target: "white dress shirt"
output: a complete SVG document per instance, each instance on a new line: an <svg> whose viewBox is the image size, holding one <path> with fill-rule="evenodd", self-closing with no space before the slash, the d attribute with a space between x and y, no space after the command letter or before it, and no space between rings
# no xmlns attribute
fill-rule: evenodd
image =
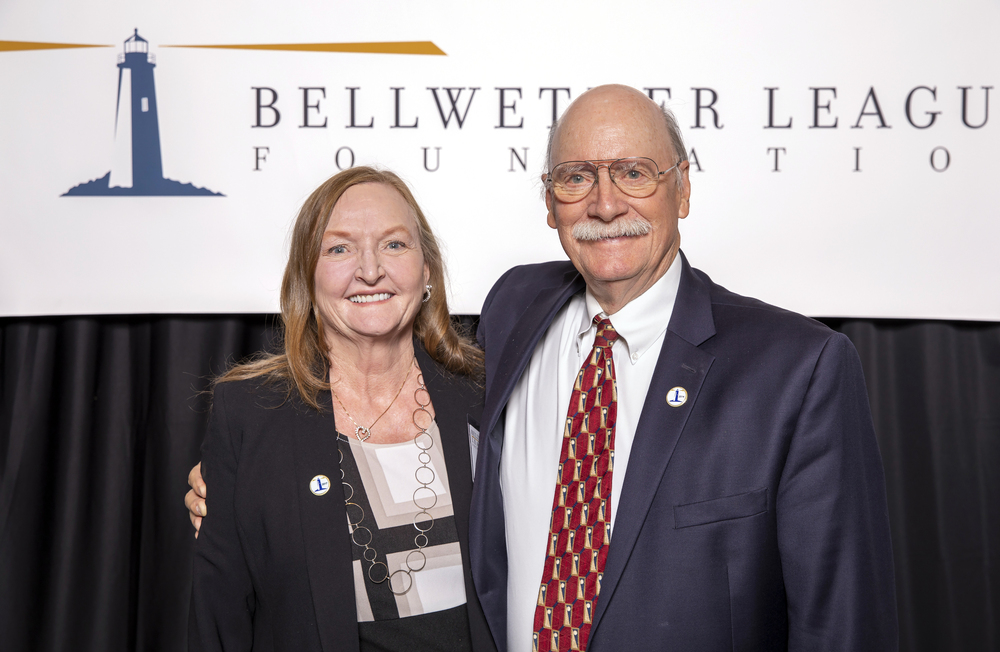
<svg viewBox="0 0 1000 652"><path fill-rule="evenodd" d="M680 280L681 263L678 255L664 275L643 294L609 317L589 291L575 296L561 309L535 349L506 406L505 431L500 467L508 556L508 651L523 652L531 649L534 616L544 563L565 422L576 377L591 349L597 333L592 319L597 315L609 318L619 336L612 347L618 399L612 482L612 534L635 431L673 309Z"/></svg>

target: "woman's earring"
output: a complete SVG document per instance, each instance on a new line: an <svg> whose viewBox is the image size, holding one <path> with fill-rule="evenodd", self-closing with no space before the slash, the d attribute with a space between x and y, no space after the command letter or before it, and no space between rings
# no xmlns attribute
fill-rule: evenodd
<svg viewBox="0 0 1000 652"><path fill-rule="evenodd" d="M422 302L427 303L431 297L432 285L428 284L429 285L425 285L425 291Z"/></svg>

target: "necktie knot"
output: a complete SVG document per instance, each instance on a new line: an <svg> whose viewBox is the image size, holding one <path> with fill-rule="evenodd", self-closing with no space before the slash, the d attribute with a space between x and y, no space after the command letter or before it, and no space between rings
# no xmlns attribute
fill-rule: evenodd
<svg viewBox="0 0 1000 652"><path fill-rule="evenodd" d="M610 347L618 337L618 333L614 328L609 319L595 316L594 321L597 327L597 334L594 346L598 348Z"/></svg>

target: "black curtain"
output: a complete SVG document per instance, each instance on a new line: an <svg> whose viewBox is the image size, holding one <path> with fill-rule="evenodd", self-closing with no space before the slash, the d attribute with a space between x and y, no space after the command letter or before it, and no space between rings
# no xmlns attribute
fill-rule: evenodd
<svg viewBox="0 0 1000 652"><path fill-rule="evenodd" d="M864 369L875 426L885 469L893 541L901 651L1000 651L1000 411L1000 323L826 320L829 325L850 337L859 352Z"/></svg>
<svg viewBox="0 0 1000 652"><path fill-rule="evenodd" d="M209 378L236 360L274 344L274 315L184 316L0 318L0 651L185 651L193 533L182 503L188 469L197 461L207 419ZM852 338L862 358L886 474L895 557L902 651L1000 650L1000 323L824 320Z"/></svg>

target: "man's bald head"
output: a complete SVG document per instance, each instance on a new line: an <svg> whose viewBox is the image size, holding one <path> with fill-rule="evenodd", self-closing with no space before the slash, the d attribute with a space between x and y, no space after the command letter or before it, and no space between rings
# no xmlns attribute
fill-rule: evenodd
<svg viewBox="0 0 1000 652"><path fill-rule="evenodd" d="M676 118L669 109L654 102L641 92L629 86L613 84L595 87L584 93L570 105L559 120L555 121L550 129L546 153L546 169L550 170L558 161L553 160L554 146L561 128L568 118L572 128L586 128L586 125L577 125L571 119L574 113L585 112L589 106L603 104L641 111L645 109L651 119L660 121L665 131L664 136L669 143L674 155L673 163L688 160L686 149Z"/></svg>

